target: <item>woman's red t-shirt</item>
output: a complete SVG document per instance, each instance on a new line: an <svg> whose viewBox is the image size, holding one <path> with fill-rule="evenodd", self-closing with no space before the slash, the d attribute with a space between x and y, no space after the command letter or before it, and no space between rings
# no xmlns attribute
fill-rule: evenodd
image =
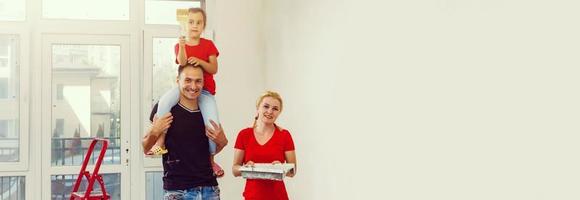
<svg viewBox="0 0 580 200"><path fill-rule="evenodd" d="M294 144L289 131L276 128L272 137L265 144L261 145L258 143L255 137L253 128L246 128L239 132L234 148L245 151L243 162L253 161L255 163L271 163L275 161L286 162L285 155L285 151L294 151ZM287 192L283 181L247 179L245 189L243 195L246 200L288 200Z"/></svg>

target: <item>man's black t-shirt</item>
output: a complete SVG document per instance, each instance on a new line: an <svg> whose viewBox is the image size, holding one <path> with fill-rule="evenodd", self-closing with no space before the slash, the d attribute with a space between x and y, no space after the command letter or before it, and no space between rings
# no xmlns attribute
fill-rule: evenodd
<svg viewBox="0 0 580 200"><path fill-rule="evenodd" d="M171 110L173 121L166 134L165 145L168 151L162 158L164 171L163 181L165 190L179 190L188 189L199 186L217 186L218 184L213 172L210 161L210 157L208 139L205 133L205 127L201 112L199 110L195 111L190 110L180 104L176 104ZM153 121L158 105L155 105L150 116L150 120Z"/></svg>

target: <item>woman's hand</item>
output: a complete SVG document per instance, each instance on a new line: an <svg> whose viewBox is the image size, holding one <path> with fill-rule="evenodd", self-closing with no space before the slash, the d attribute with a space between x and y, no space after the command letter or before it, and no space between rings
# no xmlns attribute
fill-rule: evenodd
<svg viewBox="0 0 580 200"><path fill-rule="evenodd" d="M289 170L286 174L287 177L294 177L295 176L294 169L290 169L292 170Z"/></svg>
<svg viewBox="0 0 580 200"><path fill-rule="evenodd" d="M243 161L245 152L244 150L236 149L234 151L234 159L232 168L232 172L235 178L241 176L240 167L244 164L242 163Z"/></svg>
<svg viewBox="0 0 580 200"><path fill-rule="evenodd" d="M244 166L253 167L254 167L255 163L253 161L249 161L245 163Z"/></svg>

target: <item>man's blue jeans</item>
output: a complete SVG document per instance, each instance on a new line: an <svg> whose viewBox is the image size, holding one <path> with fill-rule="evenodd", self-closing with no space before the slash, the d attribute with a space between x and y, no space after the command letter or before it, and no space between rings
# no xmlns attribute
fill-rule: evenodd
<svg viewBox="0 0 580 200"><path fill-rule="evenodd" d="M218 186L198 186L200 187L196 187L184 190L165 190L164 196L164 200L220 200L220 190Z"/></svg>

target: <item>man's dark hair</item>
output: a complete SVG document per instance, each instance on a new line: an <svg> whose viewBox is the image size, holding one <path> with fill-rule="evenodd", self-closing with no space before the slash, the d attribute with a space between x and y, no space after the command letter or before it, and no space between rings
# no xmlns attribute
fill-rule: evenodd
<svg viewBox="0 0 580 200"><path fill-rule="evenodd" d="M178 77L179 77L183 70L188 67L196 68L200 68L198 66L194 66L194 65L187 63L189 64L183 65L179 65L178 70Z"/></svg>

